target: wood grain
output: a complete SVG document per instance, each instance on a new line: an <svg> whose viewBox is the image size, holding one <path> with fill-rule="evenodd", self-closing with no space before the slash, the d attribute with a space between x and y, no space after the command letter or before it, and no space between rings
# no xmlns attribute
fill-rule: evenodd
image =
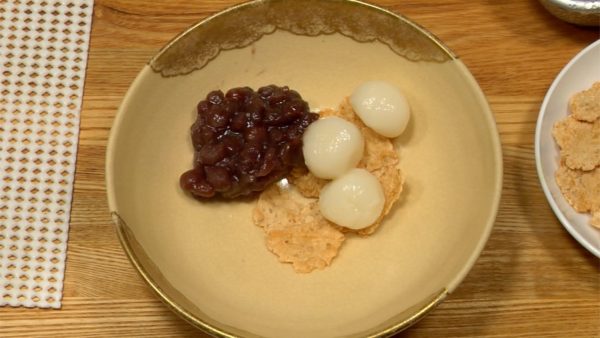
<svg viewBox="0 0 600 338"><path fill-rule="evenodd" d="M373 2L409 17L435 34L459 55L481 85L494 111L503 145L505 173L502 202L494 230L484 251L473 269L455 293L427 317L398 337L600 337L600 262L581 247L560 225L546 202L536 175L533 148L535 123L543 96L557 74L573 55L599 37L598 30L572 26L552 17L535 0L487 1L438 0L425 2L417 0L379 0ZM122 252L108 214L104 182L104 159L108 134L120 101L139 70L156 51L179 32L199 20L240 1L158 0L150 2L139 0L96 0L81 125L81 131L64 292L63 308L59 310L0 308L0 337L205 337L172 313L147 288Z"/></svg>

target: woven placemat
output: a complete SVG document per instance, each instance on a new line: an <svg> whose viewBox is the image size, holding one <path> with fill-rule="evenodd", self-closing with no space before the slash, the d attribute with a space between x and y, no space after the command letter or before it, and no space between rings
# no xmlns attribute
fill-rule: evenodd
<svg viewBox="0 0 600 338"><path fill-rule="evenodd" d="M0 160L3 175L0 181L0 305L60 308L61 302L77 145L79 129L79 121L93 7L93 0L0 0L0 124Z"/></svg>

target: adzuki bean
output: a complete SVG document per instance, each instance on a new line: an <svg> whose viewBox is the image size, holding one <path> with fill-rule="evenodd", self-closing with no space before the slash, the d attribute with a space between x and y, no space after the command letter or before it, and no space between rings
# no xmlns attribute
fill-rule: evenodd
<svg viewBox="0 0 600 338"><path fill-rule="evenodd" d="M194 159L194 167L180 176L180 187L200 199L221 196L227 198L234 198L247 195L264 190L270 184L284 177L296 166L304 166L302 151L302 136L307 126L318 118L318 114L310 113L308 105L297 92L288 88L269 85L255 91L247 87L229 89L226 94L219 90L210 92L197 106L197 119L191 128L191 137L195 152Z"/></svg>

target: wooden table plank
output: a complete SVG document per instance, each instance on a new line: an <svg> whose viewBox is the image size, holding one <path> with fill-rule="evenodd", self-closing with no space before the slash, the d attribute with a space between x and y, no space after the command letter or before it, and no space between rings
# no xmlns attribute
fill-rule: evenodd
<svg viewBox="0 0 600 338"><path fill-rule="evenodd" d="M537 114L546 91L557 74L573 55L599 37L598 29L581 28L559 21L546 12L537 1L458 1L379 0L373 2L409 17L435 34L460 56L481 85L495 114L503 145L505 172L502 202L494 230L486 247L473 269L458 289L437 309L400 337L600 337L600 262L581 247L562 227L547 204L537 178L533 150L533 139ZM177 34L197 21L239 1L160 0L149 2L141 0L96 0L84 100L63 303L62 310L0 308L0 337L206 337L172 313L155 297L134 270L121 249L109 217L104 184L104 159L108 134L120 101L139 70L156 51Z"/></svg>

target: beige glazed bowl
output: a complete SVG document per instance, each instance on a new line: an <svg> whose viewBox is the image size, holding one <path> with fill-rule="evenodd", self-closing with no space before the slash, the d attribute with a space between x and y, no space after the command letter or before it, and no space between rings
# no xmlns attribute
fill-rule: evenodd
<svg viewBox="0 0 600 338"><path fill-rule="evenodd" d="M174 39L153 58L134 81L121 106L110 136L106 168L109 204L123 247L137 270L170 308L200 329L219 337L383 337L410 326L431 310L456 288L477 259L490 233L498 207L502 177L500 144L493 116L479 87L460 60L433 36L404 17L358 1L266 0L239 5L202 21ZM313 109L336 107L360 82L379 79L395 84L405 92L412 109L412 119L406 132L394 142L407 180L401 199L375 234L367 238L349 237L329 268L299 275L267 250L263 231L251 222L254 200L202 203L185 194L178 186L179 175L191 167L193 152L188 130L195 118L195 106L209 91L239 86L286 85L300 92Z"/></svg>

